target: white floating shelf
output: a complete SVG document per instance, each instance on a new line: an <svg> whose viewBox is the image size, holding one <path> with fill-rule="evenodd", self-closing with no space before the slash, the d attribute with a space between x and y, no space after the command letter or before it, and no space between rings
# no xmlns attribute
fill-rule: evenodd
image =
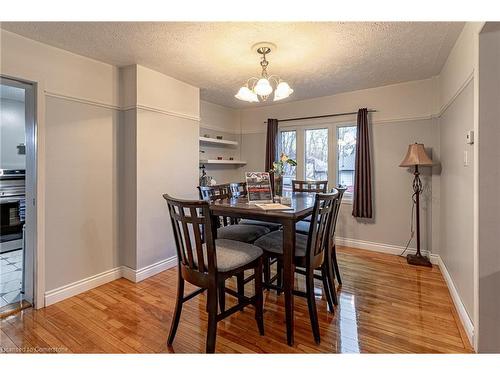
<svg viewBox="0 0 500 375"><path fill-rule="evenodd" d="M199 137L199 141L202 143L210 144L225 145L237 146L238 144L238 142L234 141L212 138L204 137Z"/></svg>
<svg viewBox="0 0 500 375"><path fill-rule="evenodd" d="M219 164L238 165L243 165L247 164L246 161L234 160L227 160L209 159L200 159L199 162L201 164Z"/></svg>

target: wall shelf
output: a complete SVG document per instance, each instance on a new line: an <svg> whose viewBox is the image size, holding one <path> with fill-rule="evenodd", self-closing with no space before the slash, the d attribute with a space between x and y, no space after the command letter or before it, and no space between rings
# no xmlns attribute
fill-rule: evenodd
<svg viewBox="0 0 500 375"><path fill-rule="evenodd" d="M236 165L243 165L247 164L246 161L234 160L227 160L209 159L200 159L199 162L201 164L217 164Z"/></svg>
<svg viewBox="0 0 500 375"><path fill-rule="evenodd" d="M201 143L219 145L223 145L238 146L238 142L234 141L226 140L222 140L214 138L203 137L199 137L200 144Z"/></svg>

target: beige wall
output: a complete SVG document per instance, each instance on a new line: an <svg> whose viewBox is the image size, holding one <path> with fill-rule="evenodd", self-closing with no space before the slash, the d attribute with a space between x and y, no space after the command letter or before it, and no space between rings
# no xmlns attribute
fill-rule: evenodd
<svg viewBox="0 0 500 375"><path fill-rule="evenodd" d="M120 193L125 217L121 218L121 239L124 265L134 270L138 270L156 263L164 261L175 256L175 244L171 230L168 212L162 194L167 193L175 197L188 198L197 198L195 187L198 183L199 89L138 65L123 68L121 80L128 99L124 116L123 145L125 154L120 164L121 178L124 183L124 189ZM131 102L136 99L136 103Z"/></svg>
<svg viewBox="0 0 500 375"><path fill-rule="evenodd" d="M442 115L439 121L440 136L441 184L441 196L440 200L441 216L440 255L453 280L470 317L472 318L474 309L474 281L473 228L474 206L473 196L474 160L473 146L465 144L466 131L473 129L473 81L470 81L464 89ZM469 152L470 166L464 166L464 152Z"/></svg>
<svg viewBox="0 0 500 375"><path fill-rule="evenodd" d="M46 236L46 289L51 290L119 266L117 203L117 133L119 125L119 113L115 110L77 103L70 100L55 98L47 98L46 105L46 208L45 212Z"/></svg>
<svg viewBox="0 0 500 375"><path fill-rule="evenodd" d="M484 28L491 31L481 33L479 41L479 75L480 79L479 88L479 182L479 252L478 256L479 270L479 314L478 351L484 353L500 353L500 300L499 296L500 274L500 255L498 243L498 233L500 218L500 149L499 145L500 129L498 121L500 114L500 23L487 23Z"/></svg>

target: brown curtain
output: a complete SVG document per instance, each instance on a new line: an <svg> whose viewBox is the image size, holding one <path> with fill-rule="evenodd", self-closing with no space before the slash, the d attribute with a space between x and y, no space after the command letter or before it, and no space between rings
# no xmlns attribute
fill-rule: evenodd
<svg viewBox="0 0 500 375"><path fill-rule="evenodd" d="M356 148L355 171L354 185L353 208L352 214L354 217L365 218L373 218L372 197L371 166L370 147L368 120L368 113L367 108L362 108L358 110L357 121L357 137Z"/></svg>
<svg viewBox="0 0 500 375"><path fill-rule="evenodd" d="M277 158L277 147L278 125L278 119L268 119L267 124L266 150L265 163L265 171L268 172L272 167L274 162Z"/></svg>

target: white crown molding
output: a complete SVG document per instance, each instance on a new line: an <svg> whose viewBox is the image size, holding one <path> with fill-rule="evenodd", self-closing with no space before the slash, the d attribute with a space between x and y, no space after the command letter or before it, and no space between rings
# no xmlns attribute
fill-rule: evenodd
<svg viewBox="0 0 500 375"><path fill-rule="evenodd" d="M45 96L71 101L98 107L115 110L120 110L121 108L119 106L98 101L88 99L79 97L75 97L63 94L53 92L45 90Z"/></svg>
<svg viewBox="0 0 500 375"><path fill-rule="evenodd" d="M174 111L170 111L138 104L138 105L122 108L122 110L128 110L133 108L141 110L153 112L175 117L192 120L195 121L200 121L200 117Z"/></svg>
<svg viewBox="0 0 500 375"><path fill-rule="evenodd" d="M428 120L432 120L438 116L434 114L429 114L427 115L408 117L391 118L378 120L374 120L370 121L371 124L378 125L395 123L402 122L421 121ZM300 123L292 125L286 126L281 126L281 128L290 128L321 125L327 125L344 124L349 123L349 121L344 120L340 121L309 121L306 123ZM258 129L242 130L242 135L251 134L266 134L266 129L264 128L262 129ZM356 123L355 118L351 122Z"/></svg>
<svg viewBox="0 0 500 375"><path fill-rule="evenodd" d="M443 260L439 256L439 262L438 264L446 283L456 310L469 340L470 345L474 347L474 326L472 321L467 312L464 304L460 297L460 296L451 276L449 273Z"/></svg>
<svg viewBox="0 0 500 375"><path fill-rule="evenodd" d="M435 117L440 118L463 91L473 79L474 77L474 68L471 73L469 75L459 87L455 93L455 94L451 96L449 100L443 105L441 107L439 111L435 116Z"/></svg>
<svg viewBox="0 0 500 375"><path fill-rule="evenodd" d="M45 96L61 99L75 102L79 103L113 110L124 111L136 109L159 113L175 117L187 119L195 121L200 121L200 117L178 112L165 110L138 104L138 105L123 107L98 101L77 97L67 95L53 92L49 91L45 91Z"/></svg>
<svg viewBox="0 0 500 375"><path fill-rule="evenodd" d="M227 129L223 127L215 125L202 122L200 122L200 128L226 133L230 134L239 135L241 134L241 132L238 128L238 130L234 129Z"/></svg>

